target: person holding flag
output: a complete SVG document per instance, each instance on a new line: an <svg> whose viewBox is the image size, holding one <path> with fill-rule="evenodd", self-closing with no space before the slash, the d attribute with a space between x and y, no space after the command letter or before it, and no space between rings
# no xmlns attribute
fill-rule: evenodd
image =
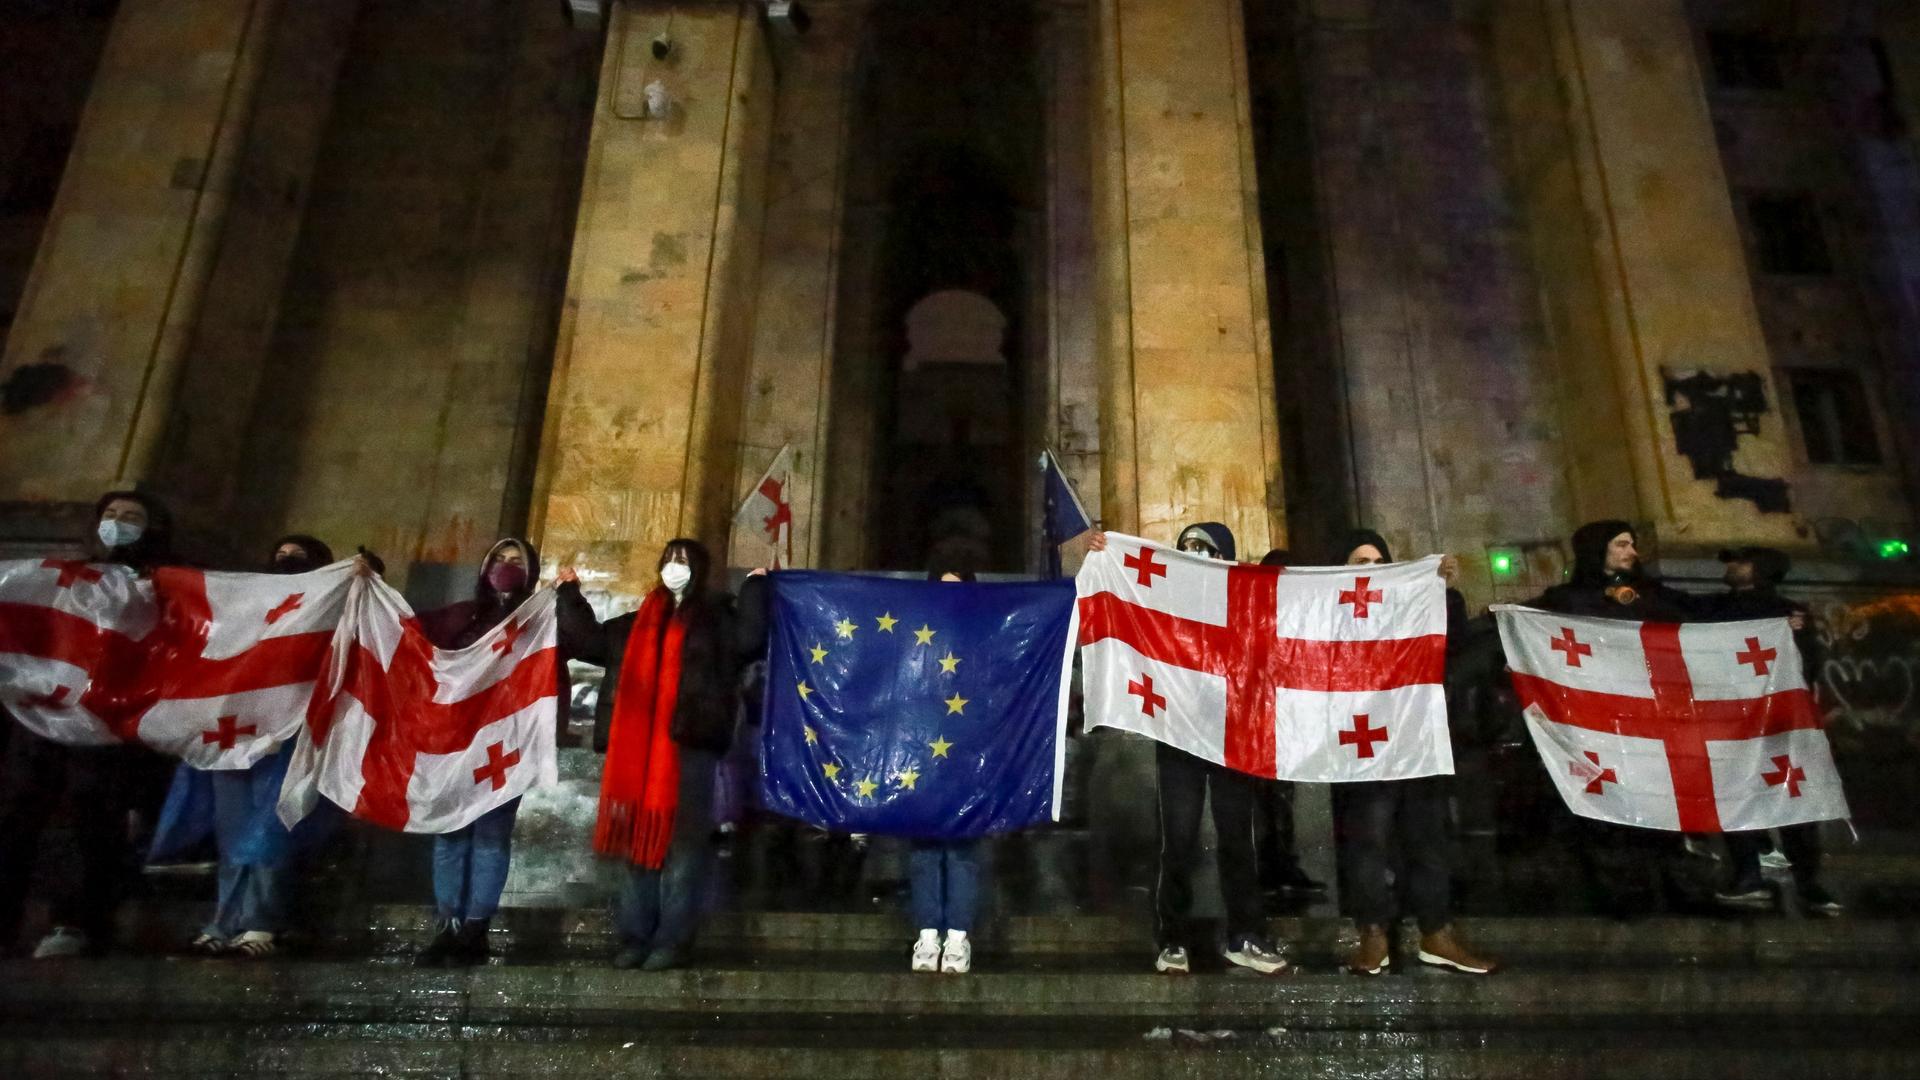
<svg viewBox="0 0 1920 1080"><path fill-rule="evenodd" d="M921 839L913 841L909 858L910 908L919 932L911 953L910 967L913 972L969 973L973 948L969 939L978 905L982 841L979 837L953 840ZM939 561L928 573L928 581L955 583L976 581L975 572L955 560ZM945 928L944 942L939 930Z"/></svg>
<svg viewBox="0 0 1920 1080"><path fill-rule="evenodd" d="M577 572L562 569L558 594L561 635L575 658L604 667L605 675L596 709L595 747L606 755L594 842L596 852L626 864L614 915L621 945L612 962L616 968L658 971L686 964L701 914L699 908L710 866L716 765L733 739L741 658L763 646L764 628L736 618L731 596L710 584L711 556L700 541L680 537L666 543L657 562L658 583L636 611L600 623L580 591ZM764 572L754 571L747 587L763 588Z"/></svg>

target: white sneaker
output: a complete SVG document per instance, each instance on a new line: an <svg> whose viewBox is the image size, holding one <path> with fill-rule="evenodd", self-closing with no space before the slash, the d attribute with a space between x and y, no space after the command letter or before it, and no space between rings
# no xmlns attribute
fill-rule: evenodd
<svg viewBox="0 0 1920 1080"><path fill-rule="evenodd" d="M84 955L90 949L90 940L84 932L70 927L56 926L38 943L32 958L37 960L67 958Z"/></svg>
<svg viewBox="0 0 1920 1080"><path fill-rule="evenodd" d="M233 954L250 959L263 959L272 955L276 951L275 934L264 931L247 931L232 940L228 947Z"/></svg>
<svg viewBox="0 0 1920 1080"><path fill-rule="evenodd" d="M966 974L970 972L971 944L965 932L949 930L940 961L940 971L944 974Z"/></svg>
<svg viewBox="0 0 1920 1080"><path fill-rule="evenodd" d="M1155 962L1155 972L1170 974L1190 974L1190 965L1187 951L1184 947L1170 946L1161 950Z"/></svg>
<svg viewBox="0 0 1920 1080"><path fill-rule="evenodd" d="M911 971L933 973L939 970L941 958L941 947L936 930L922 930L912 949L911 960Z"/></svg>
<svg viewBox="0 0 1920 1080"><path fill-rule="evenodd" d="M1783 872L1791 869L1792 863L1784 854L1777 850L1769 850L1759 856L1758 861L1762 869Z"/></svg>
<svg viewBox="0 0 1920 1080"><path fill-rule="evenodd" d="M1230 963L1264 974L1274 974L1285 971L1288 966L1287 961L1268 945L1254 937L1249 936L1240 940L1236 946L1225 951L1224 956Z"/></svg>

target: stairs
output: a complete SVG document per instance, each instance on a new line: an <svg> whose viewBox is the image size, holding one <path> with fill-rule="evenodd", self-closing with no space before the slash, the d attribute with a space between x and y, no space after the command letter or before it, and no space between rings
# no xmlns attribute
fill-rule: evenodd
<svg viewBox="0 0 1920 1080"><path fill-rule="evenodd" d="M1276 920L1274 929L1303 971L1282 979L1204 971L1186 979L1152 975L1144 921L1102 916L1009 918L981 931L973 976L937 977L906 972L907 930L891 916L746 913L714 917L695 968L654 974L614 971L603 963L612 943L602 912L509 909L496 924L497 963L469 971L415 971L403 958L426 934L425 910L398 905L343 911L317 935L327 948L266 963L145 958L0 965L0 1076L547 1077L604 1076L1129 1078L1207 1076L1574 1077L1913 1076L1920 1050L1920 925L1897 921L1497 919L1463 923L1466 938L1510 967L1484 980L1421 969L1370 979L1336 974L1344 933L1333 919ZM191 911L161 905L145 913L155 925L191 926Z"/></svg>

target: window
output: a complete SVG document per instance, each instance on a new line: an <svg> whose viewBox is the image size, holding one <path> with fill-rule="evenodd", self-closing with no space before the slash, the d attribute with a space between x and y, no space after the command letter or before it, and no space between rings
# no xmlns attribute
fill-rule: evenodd
<svg viewBox="0 0 1920 1080"><path fill-rule="evenodd" d="M1856 372L1831 369L1792 369L1787 374L1808 462L1818 465L1880 465L1882 458L1863 384Z"/></svg>
<svg viewBox="0 0 1920 1080"><path fill-rule="evenodd" d="M1812 197L1804 193L1752 195L1747 199L1747 215L1760 268L1764 273L1786 275L1824 275L1832 272L1832 263L1824 237L1817 207Z"/></svg>
<svg viewBox="0 0 1920 1080"><path fill-rule="evenodd" d="M1766 90L1775 91L1785 89L1785 70L1780 43L1776 40L1756 34L1732 32L1711 32L1706 35L1712 68L1717 84L1725 89Z"/></svg>

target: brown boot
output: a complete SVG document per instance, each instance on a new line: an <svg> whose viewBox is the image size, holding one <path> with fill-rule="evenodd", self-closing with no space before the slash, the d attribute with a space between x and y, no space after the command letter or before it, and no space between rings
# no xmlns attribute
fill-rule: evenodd
<svg viewBox="0 0 1920 1080"><path fill-rule="evenodd" d="M1469 974L1480 975L1490 974L1499 968L1496 962L1476 956L1460 943L1453 933L1452 927L1448 926L1433 932L1422 935L1418 958L1423 963Z"/></svg>
<svg viewBox="0 0 1920 1080"><path fill-rule="evenodd" d="M1348 956L1347 967L1351 973L1366 975L1379 975L1390 964L1389 939L1386 927L1377 925L1363 925L1359 927L1360 937L1358 945Z"/></svg>

